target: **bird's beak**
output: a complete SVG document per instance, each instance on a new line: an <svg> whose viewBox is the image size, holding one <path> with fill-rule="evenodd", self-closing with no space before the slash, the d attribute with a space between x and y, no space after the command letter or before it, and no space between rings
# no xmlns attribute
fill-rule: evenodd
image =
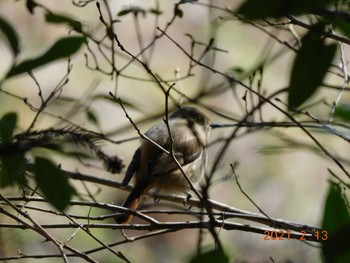
<svg viewBox="0 0 350 263"><path fill-rule="evenodd" d="M216 128L223 127L223 124L216 123L213 123L209 124L210 127L214 129Z"/></svg>

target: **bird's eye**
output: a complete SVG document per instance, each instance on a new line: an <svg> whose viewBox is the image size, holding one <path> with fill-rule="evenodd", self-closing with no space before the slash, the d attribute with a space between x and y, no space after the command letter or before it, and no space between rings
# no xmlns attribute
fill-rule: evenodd
<svg viewBox="0 0 350 263"><path fill-rule="evenodd" d="M200 115L196 115L195 117L195 121L199 124L201 124L201 125L205 123L205 119L204 116Z"/></svg>

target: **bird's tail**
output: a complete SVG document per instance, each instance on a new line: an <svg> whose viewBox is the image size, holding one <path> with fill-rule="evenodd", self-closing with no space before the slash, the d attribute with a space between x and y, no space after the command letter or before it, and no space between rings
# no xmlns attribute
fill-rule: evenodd
<svg viewBox="0 0 350 263"><path fill-rule="evenodd" d="M136 184L132 191L130 193L123 205L124 208L128 208L134 210L136 210L139 204L141 196L145 191L146 189L146 187L140 184ZM130 213L125 213L115 217L116 222L119 224L129 224L133 217L134 216Z"/></svg>

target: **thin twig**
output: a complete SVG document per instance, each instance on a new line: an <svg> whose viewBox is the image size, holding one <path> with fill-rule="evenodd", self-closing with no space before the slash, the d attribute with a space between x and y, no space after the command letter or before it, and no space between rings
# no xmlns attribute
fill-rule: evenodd
<svg viewBox="0 0 350 263"><path fill-rule="evenodd" d="M236 173L236 170L238 166L238 163L233 163L235 164L230 164L232 171L233 172L236 183L239 188L241 192L256 208L265 216L270 220L271 220L270 216L265 213L251 198L242 188L239 182L238 177Z"/></svg>

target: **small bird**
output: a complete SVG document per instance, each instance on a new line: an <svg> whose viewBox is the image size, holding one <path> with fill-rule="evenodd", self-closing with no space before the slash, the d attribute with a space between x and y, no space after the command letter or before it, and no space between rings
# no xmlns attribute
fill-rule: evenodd
<svg viewBox="0 0 350 263"><path fill-rule="evenodd" d="M178 162L193 184L197 184L204 175L207 161L206 147L210 131L209 118L195 107L181 107L171 114L168 119L171 137L165 122L159 123L148 130L145 135L154 142L166 150L170 152L171 138L173 139L173 149L174 155ZM123 186L127 186L133 176L135 182L132 190L123 205L126 208L137 209L141 195L151 189L153 189L157 192L168 193L190 192L190 185L171 156L148 140L142 139L140 147L136 150L122 182ZM130 214L120 214L115 219L117 223L126 224L132 220L133 216Z"/></svg>

